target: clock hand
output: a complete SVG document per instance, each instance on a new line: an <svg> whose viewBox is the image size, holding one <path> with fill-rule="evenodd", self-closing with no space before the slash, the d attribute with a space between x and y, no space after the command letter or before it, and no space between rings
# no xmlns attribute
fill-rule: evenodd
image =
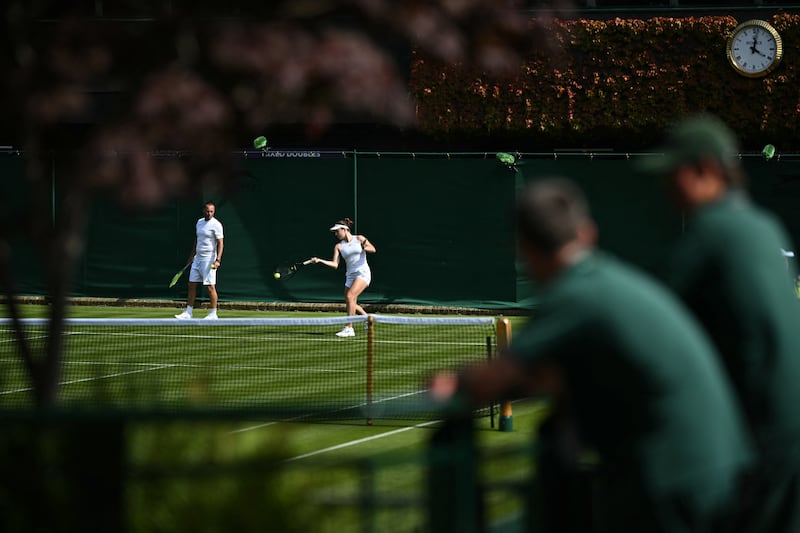
<svg viewBox="0 0 800 533"><path fill-rule="evenodd" d="M761 55L765 55L757 49L758 39L758 37L756 33L754 33L753 38L752 45L751 43L750 49L753 54L757 53Z"/></svg>
<svg viewBox="0 0 800 533"><path fill-rule="evenodd" d="M756 46L758 42L754 36L753 44L750 46L750 50L752 54L758 54L763 56L764 54L760 51L758 50Z"/></svg>

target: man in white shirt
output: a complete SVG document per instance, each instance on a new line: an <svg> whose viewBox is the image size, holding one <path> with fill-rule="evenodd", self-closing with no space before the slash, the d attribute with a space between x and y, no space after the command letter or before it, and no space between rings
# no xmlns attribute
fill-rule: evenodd
<svg viewBox="0 0 800 533"><path fill-rule="evenodd" d="M207 287L209 294L209 312L205 319L217 319L218 296L216 289L216 273L221 264L224 242L223 225L215 217L216 205L210 201L204 204L204 217L199 219L196 224L196 236L189 259L192 263L189 278L187 304L186 309L174 317L178 319L191 319L197 291L197 286L201 283Z"/></svg>

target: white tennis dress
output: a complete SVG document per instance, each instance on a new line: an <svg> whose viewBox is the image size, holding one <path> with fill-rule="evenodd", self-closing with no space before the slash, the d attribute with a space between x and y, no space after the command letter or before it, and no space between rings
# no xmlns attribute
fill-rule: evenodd
<svg viewBox="0 0 800 533"><path fill-rule="evenodd" d="M349 243L345 240L340 241L341 246L340 253L346 264L346 274L345 287L351 287L356 278L363 278L369 286L371 279L371 271L366 258L366 253L358 239L354 237Z"/></svg>
<svg viewBox="0 0 800 533"><path fill-rule="evenodd" d="M217 251L217 239L224 239L223 227L220 221L213 217L206 222L205 218L201 218L197 221L196 228L196 232L197 242L195 250L195 254L190 273L189 282L201 282L205 285L216 285L216 270L211 268L216 257Z"/></svg>

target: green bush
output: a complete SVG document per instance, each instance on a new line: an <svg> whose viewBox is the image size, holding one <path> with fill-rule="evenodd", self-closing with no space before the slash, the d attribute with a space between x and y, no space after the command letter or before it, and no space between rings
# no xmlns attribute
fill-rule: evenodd
<svg viewBox="0 0 800 533"><path fill-rule="evenodd" d="M461 64L444 64L417 54L412 66L412 90L418 104L419 129L435 137L461 138L506 137L525 142L519 149L574 147L623 147L628 150L641 148L657 140L661 131L681 114L703 111L716 113L737 130L745 148L760 150L766 140L779 139L783 150L800 148L800 138L794 125L800 118L800 98L798 70L800 63L800 15L778 14L768 20L783 37L784 55L781 65L767 77L752 79L737 74L727 62L725 48L729 33L738 25L732 16L596 20L556 20L546 25L550 45L530 54L514 75L498 76Z"/></svg>

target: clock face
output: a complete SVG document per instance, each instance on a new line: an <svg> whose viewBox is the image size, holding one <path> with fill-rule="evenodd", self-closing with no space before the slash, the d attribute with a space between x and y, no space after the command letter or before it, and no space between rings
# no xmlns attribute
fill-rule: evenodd
<svg viewBox="0 0 800 533"><path fill-rule="evenodd" d="M749 21L738 26L731 35L728 41L727 50L728 60L736 71L745 76L752 77L757 77L765 75L776 67L782 57L782 43L779 34L768 24L762 21Z"/></svg>

